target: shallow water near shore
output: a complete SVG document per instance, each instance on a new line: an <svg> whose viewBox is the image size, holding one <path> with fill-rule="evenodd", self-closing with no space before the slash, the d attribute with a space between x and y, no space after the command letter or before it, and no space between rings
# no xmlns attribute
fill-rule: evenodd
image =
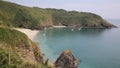
<svg viewBox="0 0 120 68"><path fill-rule="evenodd" d="M80 29L61 28L56 28L52 29L49 29L41 31L38 34L35 39L38 43L39 45L40 43L41 50L45 55L48 58L52 60L56 60L59 56L61 52L67 49L70 49L75 57L79 60L81 61L79 68L120 68L120 28L106 29L84 29L78 30Z"/></svg>

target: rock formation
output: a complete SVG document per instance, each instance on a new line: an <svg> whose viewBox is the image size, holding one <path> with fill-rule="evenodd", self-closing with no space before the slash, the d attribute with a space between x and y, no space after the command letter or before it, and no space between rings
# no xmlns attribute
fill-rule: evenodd
<svg viewBox="0 0 120 68"><path fill-rule="evenodd" d="M70 50L66 50L62 52L60 56L56 61L54 64L55 66L55 68L78 68L79 61L73 56Z"/></svg>

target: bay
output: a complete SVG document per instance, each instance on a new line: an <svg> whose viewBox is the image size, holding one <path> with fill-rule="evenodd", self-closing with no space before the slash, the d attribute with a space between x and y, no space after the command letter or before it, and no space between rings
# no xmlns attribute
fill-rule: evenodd
<svg viewBox="0 0 120 68"><path fill-rule="evenodd" d="M38 43L40 46L41 50L45 55L45 57L50 59L54 61L58 58L62 51L67 50L65 49L70 49L76 58L82 62L79 64L79 68L120 68L120 28L104 29L84 29L86 28L79 30L79 29L61 28L55 28L53 29L49 29L40 31L36 37L35 39Z"/></svg>

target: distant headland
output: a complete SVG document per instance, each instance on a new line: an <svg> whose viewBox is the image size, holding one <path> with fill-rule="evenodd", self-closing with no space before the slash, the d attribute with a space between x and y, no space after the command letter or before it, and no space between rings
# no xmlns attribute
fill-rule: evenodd
<svg viewBox="0 0 120 68"><path fill-rule="evenodd" d="M30 7L19 5L17 4L4 1L0 1L0 25L11 27L18 27L34 29L43 29L45 27L62 26L72 27L76 27L81 28L79 27L86 28L111 28L116 27L115 25L111 24L98 15L97 15L93 13L85 12L71 11L67 11L63 9L60 9L46 8L47 9L35 7Z"/></svg>

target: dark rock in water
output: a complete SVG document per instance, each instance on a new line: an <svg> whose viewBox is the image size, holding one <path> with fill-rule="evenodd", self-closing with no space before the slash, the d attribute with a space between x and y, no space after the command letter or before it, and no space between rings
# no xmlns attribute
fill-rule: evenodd
<svg viewBox="0 0 120 68"><path fill-rule="evenodd" d="M55 68L78 68L79 61L73 56L70 50L66 50L64 51L63 51L59 58L58 58L54 64L55 66Z"/></svg>

